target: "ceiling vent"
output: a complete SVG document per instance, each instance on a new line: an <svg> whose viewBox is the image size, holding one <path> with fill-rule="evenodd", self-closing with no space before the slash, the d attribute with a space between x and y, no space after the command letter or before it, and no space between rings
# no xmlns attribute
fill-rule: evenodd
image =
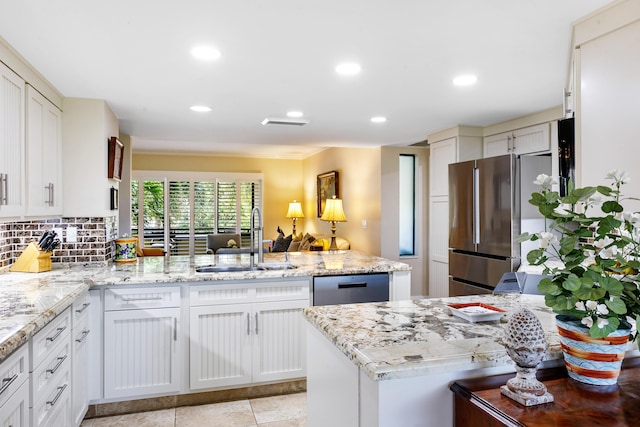
<svg viewBox="0 0 640 427"><path fill-rule="evenodd" d="M309 120L289 118L266 118L261 122L263 126L264 125L286 125L303 126L309 123Z"/></svg>

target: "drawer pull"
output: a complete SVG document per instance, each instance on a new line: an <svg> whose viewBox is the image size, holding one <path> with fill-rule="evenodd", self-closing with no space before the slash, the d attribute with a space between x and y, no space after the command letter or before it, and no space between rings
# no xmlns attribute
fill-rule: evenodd
<svg viewBox="0 0 640 427"><path fill-rule="evenodd" d="M86 338L90 332L90 330L83 330L81 336L75 340L78 343L82 343Z"/></svg>
<svg viewBox="0 0 640 427"><path fill-rule="evenodd" d="M247 335L250 335L250 313L247 313Z"/></svg>
<svg viewBox="0 0 640 427"><path fill-rule="evenodd" d="M46 404L51 406L52 407L56 404L58 400L67 387L67 383L62 386L57 388L58 391L56 395L53 400L49 401L46 402Z"/></svg>
<svg viewBox="0 0 640 427"><path fill-rule="evenodd" d="M53 374L57 371L62 364L67 359L67 355L65 355L62 357L57 358L58 362L53 368L47 370L48 373Z"/></svg>
<svg viewBox="0 0 640 427"><path fill-rule="evenodd" d="M4 378L2 381L2 386L0 389L0 394L4 393L8 388L18 377L18 373L16 373L10 378Z"/></svg>
<svg viewBox="0 0 640 427"><path fill-rule="evenodd" d="M258 335L259 333L259 327L258 313L255 313L255 334Z"/></svg>
<svg viewBox="0 0 640 427"><path fill-rule="evenodd" d="M339 289L352 288L358 288L367 287L367 282L353 282L349 283L338 283L338 287Z"/></svg>
<svg viewBox="0 0 640 427"><path fill-rule="evenodd" d="M159 296L155 297L132 297L126 298L128 297L122 297L122 301L125 302L147 301L153 301L162 300L163 298L162 296Z"/></svg>
<svg viewBox="0 0 640 427"><path fill-rule="evenodd" d="M81 313L91 304L89 303L84 303L81 308L77 309L76 308L76 313L80 314Z"/></svg>
<svg viewBox="0 0 640 427"><path fill-rule="evenodd" d="M66 330L68 328L65 326L57 329L57 333L54 336L46 338L46 341L54 342L62 333L62 332Z"/></svg>

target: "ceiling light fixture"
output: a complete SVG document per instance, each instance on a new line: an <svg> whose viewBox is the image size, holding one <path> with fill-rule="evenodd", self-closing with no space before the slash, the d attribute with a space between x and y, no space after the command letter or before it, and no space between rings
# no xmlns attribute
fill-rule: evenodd
<svg viewBox="0 0 640 427"><path fill-rule="evenodd" d="M462 75L455 77L453 80L453 84L457 86L467 86L472 85L476 83L478 79L477 76L473 75Z"/></svg>
<svg viewBox="0 0 640 427"><path fill-rule="evenodd" d="M195 105L190 107L190 110L197 112L210 112L211 110L211 108L207 106L197 105Z"/></svg>
<svg viewBox="0 0 640 427"><path fill-rule="evenodd" d="M342 63L336 66L335 70L339 75L350 76L356 75L360 73L362 67L358 63L352 62Z"/></svg>
<svg viewBox="0 0 640 427"><path fill-rule="evenodd" d="M202 45L192 48L191 53L194 57L200 60L204 61L211 62L219 58L222 54L217 49L211 46Z"/></svg>
<svg viewBox="0 0 640 427"><path fill-rule="evenodd" d="M266 118L260 123L263 125L286 125L303 126L310 123L309 120L300 119L286 118Z"/></svg>
<svg viewBox="0 0 640 427"><path fill-rule="evenodd" d="M286 115L291 118L298 118L303 116L304 115L303 112L299 111L288 111Z"/></svg>
<svg viewBox="0 0 640 427"><path fill-rule="evenodd" d="M375 116L377 117L373 117L369 120L373 123L385 123L387 120L387 118L383 116Z"/></svg>

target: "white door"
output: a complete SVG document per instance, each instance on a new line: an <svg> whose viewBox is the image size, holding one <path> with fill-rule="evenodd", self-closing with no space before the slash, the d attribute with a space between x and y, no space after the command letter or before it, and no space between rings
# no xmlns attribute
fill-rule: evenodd
<svg viewBox="0 0 640 427"><path fill-rule="evenodd" d="M0 408L0 426L26 427L29 426L29 408L30 404L29 399L29 381L27 380L22 385Z"/></svg>
<svg viewBox="0 0 640 427"><path fill-rule="evenodd" d="M483 143L483 157L492 157L507 154L511 152L512 144L512 132L507 132L503 133L485 137Z"/></svg>
<svg viewBox="0 0 640 427"><path fill-rule="evenodd" d="M253 332L254 336L253 355L253 382L272 381L302 377L306 376L306 332L303 318L301 313L303 308L309 305L309 300L296 300L292 301L285 301L253 304Z"/></svg>
<svg viewBox="0 0 640 427"><path fill-rule="evenodd" d="M117 311L104 312L104 390L105 398L135 397L150 394L176 392L180 390L178 374L179 370L180 350L178 343L178 331L180 316L180 308L163 308L159 309Z"/></svg>
<svg viewBox="0 0 640 427"><path fill-rule="evenodd" d="M229 304L231 305L199 306L190 308L190 388L194 390L215 387L251 383L251 337L252 331L251 304Z"/></svg>
<svg viewBox="0 0 640 427"><path fill-rule="evenodd" d="M514 136L513 143L513 151L517 154L525 154L548 151L550 148L550 123L544 123L539 125L538 125L516 130L513 132Z"/></svg>
<svg viewBox="0 0 640 427"><path fill-rule="evenodd" d="M74 324L74 328L72 334L72 346L73 350L72 357L72 390L71 388L72 417L73 425L79 426L83 419L88 409L88 400L87 396L88 390L88 374L87 367L88 363L87 352L87 338L89 333L88 320L88 316L84 315L78 323Z"/></svg>

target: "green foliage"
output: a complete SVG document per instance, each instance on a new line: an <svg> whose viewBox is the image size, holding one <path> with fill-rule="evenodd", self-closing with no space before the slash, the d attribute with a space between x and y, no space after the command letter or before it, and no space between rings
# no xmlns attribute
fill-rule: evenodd
<svg viewBox="0 0 640 427"><path fill-rule="evenodd" d="M540 241L540 247L527 253L527 261L533 265L542 265L548 277L540 281L538 288L545 296L545 304L559 314L568 315L580 320L588 327L593 337L602 338L619 328L633 328L633 339L637 338L636 324L640 319L640 214L625 211L622 197L621 188L628 180L624 172L614 170L606 176L614 182L609 186L576 188L570 183L568 194L563 197L551 189L552 179L541 174L535 182L541 186L540 191L532 194L529 203L536 206L545 219L545 230L535 234L524 233L518 237L518 241Z"/></svg>

